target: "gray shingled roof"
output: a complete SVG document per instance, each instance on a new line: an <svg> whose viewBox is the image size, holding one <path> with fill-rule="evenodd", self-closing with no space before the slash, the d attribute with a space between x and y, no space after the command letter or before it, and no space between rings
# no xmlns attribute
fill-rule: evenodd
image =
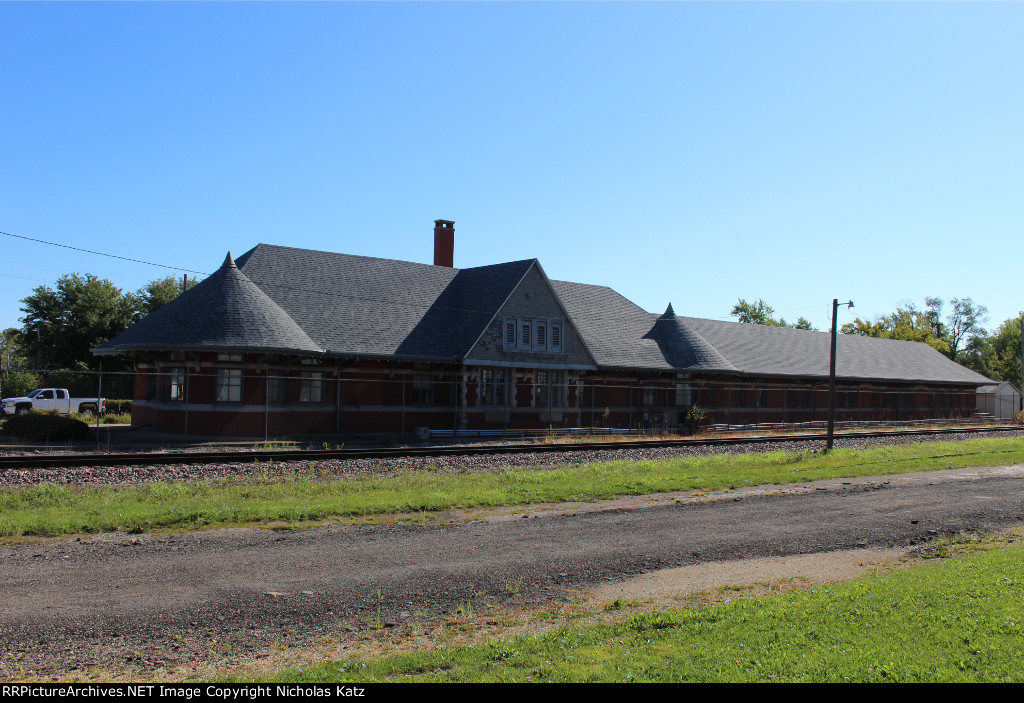
<svg viewBox="0 0 1024 703"><path fill-rule="evenodd" d="M980 386L976 389L979 394L996 394L1002 389L1009 387L1015 393L1020 393L1020 391L1011 383L1007 381L1001 381L982 386Z"/></svg>
<svg viewBox="0 0 1024 703"><path fill-rule="evenodd" d="M238 268L228 263L209 278L98 349L97 354L127 350L208 348L450 360L462 360L536 260L462 269L261 244L238 258ZM676 316L671 307L661 316L647 312L608 287L551 280L552 287L600 367L660 371L707 371L759 376L828 377L829 333ZM992 381L955 363L925 344L847 335L838 336L837 377L846 379L956 383L982 385Z"/></svg>
<svg viewBox="0 0 1024 703"><path fill-rule="evenodd" d="M830 333L675 316L675 320L685 332L678 336L694 349L681 355L664 351L654 342L665 335L656 329L659 321L667 326L670 316L648 313L609 287L554 281L553 285L590 345L600 366L637 369L717 370L721 360L743 375L805 377L827 377L829 373ZM977 384L990 383L988 379L953 362L926 344L840 334L837 341L837 377L847 379ZM674 365L671 361L689 362L690 353L700 360L696 366ZM701 341L715 352L714 356L700 357Z"/></svg>
<svg viewBox="0 0 1024 703"><path fill-rule="evenodd" d="M752 375L809 376L825 377L829 376L830 333L759 325L691 318L684 318L688 323L743 372ZM989 383L988 379L952 361L928 345L923 343L840 334L837 338L837 378L888 381L909 381L974 384Z"/></svg>
<svg viewBox="0 0 1024 703"><path fill-rule="evenodd" d="M661 318L652 315L610 288L562 281L551 281L552 285L590 348L599 366L615 368L692 371L737 371L736 367L681 318L669 310Z"/></svg>
<svg viewBox="0 0 1024 703"><path fill-rule="evenodd" d="M113 353L135 349L198 349L243 350L255 349L284 353L320 353L324 351L292 319L238 269L229 254L221 268L198 284L96 349L96 353Z"/></svg>
<svg viewBox="0 0 1024 703"><path fill-rule="evenodd" d="M461 359L532 264L531 260L461 270L437 266L260 244L237 259L240 269L298 323L312 339L331 355Z"/></svg>
<svg viewBox="0 0 1024 703"><path fill-rule="evenodd" d="M672 368L680 370L702 370L735 371L739 370L681 318L676 317L670 303L665 313L655 321L650 331L645 335L643 339L653 339L658 345L663 357Z"/></svg>

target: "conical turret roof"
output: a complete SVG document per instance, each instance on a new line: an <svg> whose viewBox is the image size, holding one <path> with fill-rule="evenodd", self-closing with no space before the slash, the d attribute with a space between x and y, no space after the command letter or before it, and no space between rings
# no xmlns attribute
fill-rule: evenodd
<svg viewBox="0 0 1024 703"><path fill-rule="evenodd" d="M680 318L676 316L670 302L664 314L657 319L654 325L644 338L654 340L658 345L666 361L673 367L679 369L737 371L736 367L731 363L713 346Z"/></svg>
<svg viewBox="0 0 1024 703"><path fill-rule="evenodd" d="M322 349L299 327L291 317L237 268L229 252L222 266L212 275L95 350L99 353L123 351L134 349L208 349L245 351L254 350L284 353L323 353Z"/></svg>

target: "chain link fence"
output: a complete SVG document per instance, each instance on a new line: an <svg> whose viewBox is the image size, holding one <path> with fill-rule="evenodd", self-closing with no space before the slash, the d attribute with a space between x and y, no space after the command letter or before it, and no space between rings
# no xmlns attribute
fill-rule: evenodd
<svg viewBox="0 0 1024 703"><path fill-rule="evenodd" d="M329 447L352 441L376 442L570 434L689 434L708 431L824 428L828 419L828 383L774 383L623 379L595 377L573 372L474 368L445 371L408 369L372 373L311 368L253 371L242 368L191 369L183 366L139 373L66 370L6 370L0 374L0 394L8 400L0 427L0 444L60 443L148 437L152 441L204 440L211 437L296 442ZM972 424L992 422L991 414L978 411L975 390L958 388L853 386L840 383L836 395L837 427ZM40 388L32 399L9 400Z"/></svg>

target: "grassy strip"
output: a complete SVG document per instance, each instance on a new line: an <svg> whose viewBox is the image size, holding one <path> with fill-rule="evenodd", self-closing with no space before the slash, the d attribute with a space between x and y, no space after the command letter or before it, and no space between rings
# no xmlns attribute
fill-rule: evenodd
<svg viewBox="0 0 1024 703"><path fill-rule="evenodd" d="M331 518L423 513L458 508L526 505L535 503L591 500L681 490L714 490L766 484L783 484L829 478L892 474L939 469L1024 463L1024 441L1017 437L876 447L862 450L838 450L828 455L809 452L726 455L646 461L622 461L552 469L512 469L496 472L466 473L422 471L387 477L361 477L320 480L314 466L307 472L272 481L253 478L239 482L153 483L134 486L76 487L48 485L0 491L0 536L49 536L119 530L140 531L158 528L180 529L271 522L301 523Z"/></svg>
<svg viewBox="0 0 1024 703"><path fill-rule="evenodd" d="M853 582L756 600L737 601L664 613L643 613L613 625L567 627L550 633L473 646L414 653L367 661L332 661L277 673L274 682L372 682L376 681L469 682L766 682L770 681L861 682L915 681L958 682L1024 680L1024 664L1019 657L1024 632L1024 547L1012 546L895 572L863 577Z"/></svg>

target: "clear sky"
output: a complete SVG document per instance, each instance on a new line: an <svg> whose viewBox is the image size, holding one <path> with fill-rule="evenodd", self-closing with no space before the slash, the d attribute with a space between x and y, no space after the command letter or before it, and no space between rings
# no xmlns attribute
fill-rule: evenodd
<svg viewBox="0 0 1024 703"><path fill-rule="evenodd" d="M550 278L608 285L648 310L727 320L737 298L762 298L792 322L801 315L827 330L832 297L857 303L839 322L888 313L900 302L969 296L990 309L990 328L1024 308L1021 280L1024 144L1024 3L9 3L0 5L0 231L202 272L214 271L228 250L237 256L259 242L431 263L433 219L454 219L458 268L537 257ZM174 272L0 236L0 327L19 326L19 299L67 272L93 273L129 290Z"/></svg>

